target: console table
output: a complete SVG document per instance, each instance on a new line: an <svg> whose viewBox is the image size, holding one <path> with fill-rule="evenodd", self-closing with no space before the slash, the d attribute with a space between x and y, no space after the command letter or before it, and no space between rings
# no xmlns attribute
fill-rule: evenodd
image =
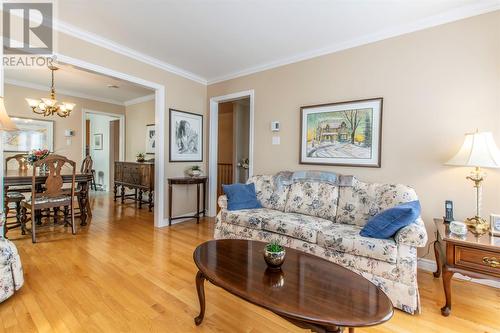
<svg viewBox="0 0 500 333"><path fill-rule="evenodd" d="M488 233L478 236L475 235L469 231L465 236L456 235L450 232L449 228L449 224L444 224L443 219L437 218L434 221L437 231L437 239L434 243L434 248L437 266L437 271L433 273L435 277L439 277L442 271L443 284L446 300L446 305L440 309L443 316L448 316L451 311L451 280L455 272L474 278L495 280L500 282L500 237L495 237Z"/></svg>
<svg viewBox="0 0 500 333"><path fill-rule="evenodd" d="M139 203L139 208L142 208L142 204L148 204L149 210L151 212L154 205L154 162L131 162L115 161L114 182L114 200L121 198L122 204L127 199L131 199ZM129 188L136 191L132 194L125 194L125 188ZM143 201L143 194L148 192L148 199ZM121 186L121 190L118 194L118 187Z"/></svg>
<svg viewBox="0 0 500 333"><path fill-rule="evenodd" d="M171 221L176 219L193 218L197 218L197 225L199 222L200 214L205 215L206 187L207 177L175 177L173 178L168 178L169 200L169 214L168 216L169 226L171 225ZM196 214L191 216L186 216L172 217L173 185L197 185L197 192L196 199L197 203ZM203 188L203 209L204 210L200 211L200 184Z"/></svg>

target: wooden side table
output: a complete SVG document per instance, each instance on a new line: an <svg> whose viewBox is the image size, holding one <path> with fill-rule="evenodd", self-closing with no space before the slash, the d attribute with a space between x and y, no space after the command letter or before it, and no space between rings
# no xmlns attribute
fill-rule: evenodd
<svg viewBox="0 0 500 333"><path fill-rule="evenodd" d="M442 269L443 280L443 284L446 300L445 304L441 309L442 316L448 316L451 311L451 280L455 272L474 278L500 281L500 237L495 237L488 233L478 236L470 232L463 236L456 235L450 232L448 224L445 224L441 218L435 218L434 221L437 231L437 238L434 244L434 248L437 266L437 271L433 273L435 277L439 277Z"/></svg>
<svg viewBox="0 0 500 333"><path fill-rule="evenodd" d="M207 177L176 177L172 178L168 178L169 198L169 214L168 216L169 226L171 225L171 221L176 219L193 218L197 218L197 224L199 223L199 219L201 214L205 215L206 189ZM197 203L197 207L196 214L191 216L185 216L173 217L172 214L173 189L173 185L194 185L194 183L197 187L197 195L196 199ZM200 211L200 185L202 185L203 191L203 209L204 210Z"/></svg>

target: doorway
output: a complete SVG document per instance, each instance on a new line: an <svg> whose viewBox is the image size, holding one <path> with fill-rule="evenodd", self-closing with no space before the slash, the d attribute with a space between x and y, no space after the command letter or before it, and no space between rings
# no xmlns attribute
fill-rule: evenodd
<svg viewBox="0 0 500 333"><path fill-rule="evenodd" d="M124 153L124 144L125 140L124 135L124 115L103 112L90 110L83 110L82 115L85 128L84 153L90 155L93 161L93 169L95 181L94 190L108 192L113 188L114 160L120 160Z"/></svg>
<svg viewBox="0 0 500 333"><path fill-rule="evenodd" d="M218 149L217 164L217 196L223 195L222 184L245 183L249 177L248 173L249 157L249 113L250 101L248 97L237 100L219 103L218 134L218 140L217 145Z"/></svg>
<svg viewBox="0 0 500 333"><path fill-rule="evenodd" d="M222 184L240 182L244 182L253 175L254 95L254 91L250 90L223 96L214 97L210 99L210 113L209 146L210 147L209 172L209 216L215 216L217 211L216 203L218 195L222 193Z"/></svg>

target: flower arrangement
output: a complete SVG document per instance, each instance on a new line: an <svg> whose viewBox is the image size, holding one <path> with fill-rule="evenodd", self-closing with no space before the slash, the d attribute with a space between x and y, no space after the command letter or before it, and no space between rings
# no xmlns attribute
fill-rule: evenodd
<svg viewBox="0 0 500 333"><path fill-rule="evenodd" d="M137 163L138 162L144 162L145 160L145 154L143 153L138 153L136 156Z"/></svg>
<svg viewBox="0 0 500 333"><path fill-rule="evenodd" d="M50 151L47 149L41 149L37 150L32 150L27 156L27 162L31 165L32 165L37 161L45 159L48 155L49 157Z"/></svg>
<svg viewBox="0 0 500 333"><path fill-rule="evenodd" d="M243 158L245 159L241 159L237 164L237 166L242 168L244 169L248 169L249 167L249 159L247 158Z"/></svg>

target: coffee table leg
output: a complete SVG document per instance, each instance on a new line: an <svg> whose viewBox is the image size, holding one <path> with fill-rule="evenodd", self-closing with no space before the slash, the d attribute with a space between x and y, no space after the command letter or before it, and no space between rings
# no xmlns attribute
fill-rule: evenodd
<svg viewBox="0 0 500 333"><path fill-rule="evenodd" d="M204 281L205 279L203 275L199 270L196 276L196 285L198 297L200 305L200 314L194 319L195 323L197 326L201 324L204 318L205 310L205 300L204 285Z"/></svg>

